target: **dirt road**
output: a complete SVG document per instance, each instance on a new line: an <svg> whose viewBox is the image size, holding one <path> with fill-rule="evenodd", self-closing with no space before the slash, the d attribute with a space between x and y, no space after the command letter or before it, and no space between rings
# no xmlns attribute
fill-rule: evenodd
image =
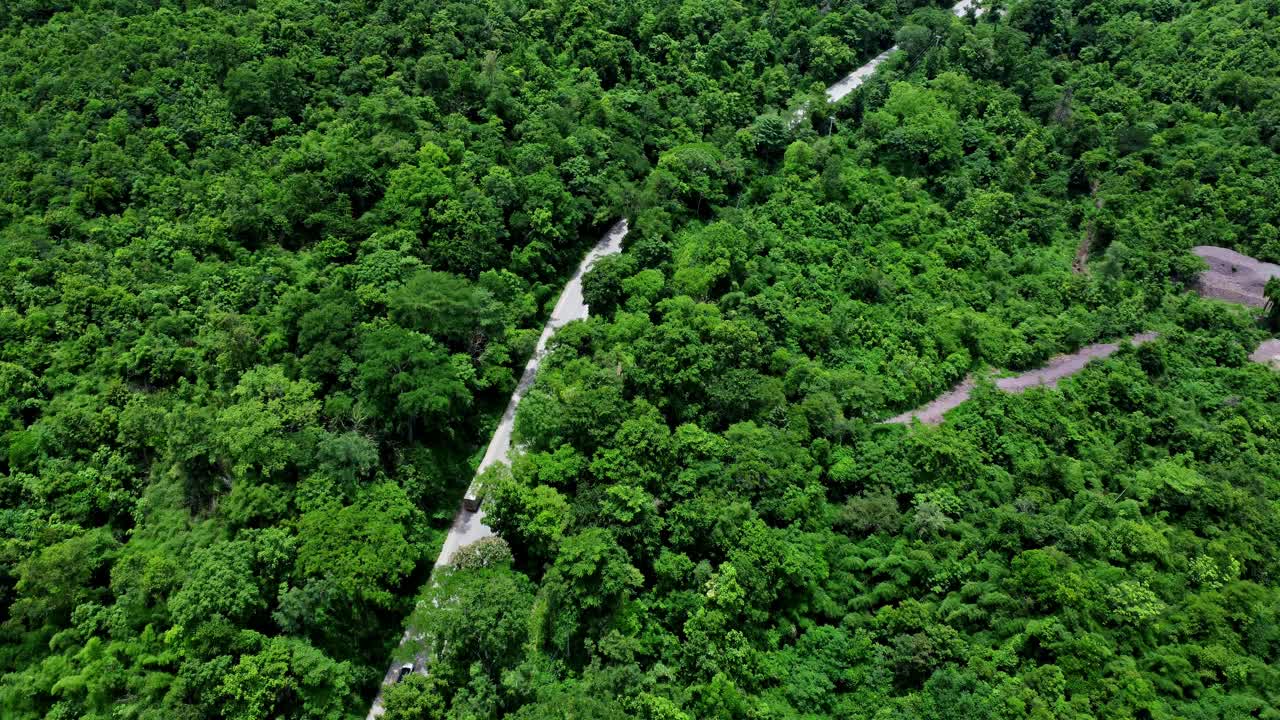
<svg viewBox="0 0 1280 720"><path fill-rule="evenodd" d="M1280 276L1280 265L1260 261L1230 249L1214 246L1196 246L1191 251L1206 261L1209 267L1198 279L1193 288L1202 296L1260 308L1267 306L1264 291L1267 280ZM1055 386L1058 380L1081 371L1091 359L1107 357L1120 347L1110 342L1088 346L1074 353L1055 357L1045 367L996 381L996 386L1008 392L1019 392L1033 386ZM888 419L887 423L909 424L913 418L927 424L939 424L945 413L968 399L976 383L971 374L954 388L926 405ZM1280 368L1280 338L1263 341L1250 355L1250 360ZM1142 333L1129 339L1135 345L1155 339L1155 333Z"/></svg>
<svg viewBox="0 0 1280 720"><path fill-rule="evenodd" d="M1097 343L1084 347L1073 353L1055 356L1043 367L1016 375L996 379L995 384L999 389L1012 393L1017 393L1033 387L1055 387L1059 380L1079 372L1092 360L1108 357L1122 347L1119 343ZM909 424L914 418L925 424L937 424L941 422L945 413L967 400L976 386L976 381L972 373L953 389L920 408L896 416L884 421L888 423ZM1157 333L1147 332L1132 336L1127 342L1137 345L1154 340Z"/></svg>

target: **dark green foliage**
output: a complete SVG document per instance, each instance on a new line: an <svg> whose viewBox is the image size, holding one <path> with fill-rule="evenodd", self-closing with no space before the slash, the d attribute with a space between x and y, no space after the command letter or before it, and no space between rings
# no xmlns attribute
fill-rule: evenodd
<svg viewBox="0 0 1280 720"><path fill-rule="evenodd" d="M636 270L636 263L632 257L623 255L601 258L583 278L583 296L592 314L609 316L625 296L626 289L624 283Z"/></svg>

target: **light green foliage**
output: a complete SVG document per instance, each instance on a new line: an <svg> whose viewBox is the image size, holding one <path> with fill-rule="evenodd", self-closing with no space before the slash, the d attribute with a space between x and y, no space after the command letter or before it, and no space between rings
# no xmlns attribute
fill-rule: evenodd
<svg viewBox="0 0 1280 720"><path fill-rule="evenodd" d="M467 674L476 672L475 665L491 682L499 680L502 670L515 664L530 633L530 619L534 604L533 585L525 576L511 569L509 562L499 561L482 566L466 563L437 573L421 599L413 618L413 625L423 636L421 643L411 643L409 650L424 652L433 662L433 676L443 679L448 687L456 687L467 679Z"/></svg>
<svg viewBox="0 0 1280 720"><path fill-rule="evenodd" d="M497 466L480 478L488 511L493 517L491 524L500 534L519 544L531 558L549 559L555 556L569 522L569 506L562 494L549 485L532 485L523 474L514 475L503 466Z"/></svg>
<svg viewBox="0 0 1280 720"><path fill-rule="evenodd" d="M500 537L493 536L484 538L457 550L449 561L452 568L463 570L509 564L513 560L509 544Z"/></svg>
<svg viewBox="0 0 1280 720"><path fill-rule="evenodd" d="M1189 569L1189 576L1195 584L1210 590L1216 590L1222 588L1226 582L1236 579L1241 569L1241 564L1232 556L1226 563L1222 563L1207 555L1200 555L1191 559Z"/></svg>
<svg viewBox="0 0 1280 720"><path fill-rule="evenodd" d="M627 299L628 309L633 309L641 311L648 309L663 290L665 279L661 271L654 269L645 269L622 281L622 288L624 295Z"/></svg>
<svg viewBox="0 0 1280 720"><path fill-rule="evenodd" d="M865 132L894 168L905 173L928 170L940 170L960 159L962 149L959 125L955 114L933 91L904 82L894 83L883 107L866 115Z"/></svg>
<svg viewBox="0 0 1280 720"><path fill-rule="evenodd" d="M182 586L169 602L170 610L177 625L192 628L206 621L217 618L235 622L244 622L266 607L257 576L253 547L247 542L235 541L213 545L194 552Z"/></svg>
<svg viewBox="0 0 1280 720"><path fill-rule="evenodd" d="M1117 621L1139 625L1146 623L1159 616L1167 607L1154 592L1143 582L1124 581L1110 587L1107 592L1107 601Z"/></svg>
<svg viewBox="0 0 1280 720"><path fill-rule="evenodd" d="M714 287L722 291L728 288L730 282L742 278L753 249L751 241L742 230L725 223L715 223L696 234L688 235L676 251L674 261L675 270L672 282L674 291L703 300Z"/></svg>
<svg viewBox="0 0 1280 720"><path fill-rule="evenodd" d="M313 397L318 387L310 382L288 380L280 366L253 369L243 376L232 394L233 403L221 412L217 419L219 440L227 458L237 458L231 465L233 474L240 478L253 470L267 478L289 465L295 453L306 448L300 437L300 431L314 425L319 415L320 403Z"/></svg>
<svg viewBox="0 0 1280 720"><path fill-rule="evenodd" d="M692 205L701 213L705 203L721 203L727 198L725 192L729 173L723 153L713 145L706 143L689 143L672 148L660 157L655 171L650 177L651 191L660 199L676 201Z"/></svg>
<svg viewBox="0 0 1280 720"><path fill-rule="evenodd" d="M229 669L218 691L224 703L221 712L230 720L267 720L286 712L302 718L321 720L346 716L344 703L356 678L349 663L336 663L304 642L286 638L274 638L266 642L259 652L242 655L238 663Z"/></svg>
<svg viewBox="0 0 1280 720"><path fill-rule="evenodd" d="M305 514L300 519L297 569L303 576L327 578L349 597L386 607L392 604L399 581L413 569L423 550L418 541L422 519L420 511L410 503L403 490L393 482L379 482L365 488L352 504L344 506L330 505L320 507Z"/></svg>
<svg viewBox="0 0 1280 720"><path fill-rule="evenodd" d="M626 415L621 390L621 380L616 371L579 362L563 370L549 369L539 374L544 380L531 390L521 403L521 411L516 420L517 437L535 439L534 449L554 448L568 441L579 447L593 448L608 437Z"/></svg>
<svg viewBox="0 0 1280 720"><path fill-rule="evenodd" d="M420 232L425 221L424 216L435 203L449 196L453 188L445 172L449 170L449 158L441 148L432 143L425 143L418 151L414 162L400 166L389 173L386 192L382 201L383 210L388 216L389 221L408 229L416 234Z"/></svg>
<svg viewBox="0 0 1280 720"><path fill-rule="evenodd" d="M1205 480L1193 468L1187 467L1185 458L1180 461L1162 461L1151 468L1138 473L1136 481L1138 495L1145 501L1160 493L1173 493L1179 495L1193 495L1205 484Z"/></svg>
<svg viewBox="0 0 1280 720"><path fill-rule="evenodd" d="M444 700L441 686L443 682L435 676L425 676L415 673L386 689L383 697L386 720L443 720L446 716L447 706Z"/></svg>

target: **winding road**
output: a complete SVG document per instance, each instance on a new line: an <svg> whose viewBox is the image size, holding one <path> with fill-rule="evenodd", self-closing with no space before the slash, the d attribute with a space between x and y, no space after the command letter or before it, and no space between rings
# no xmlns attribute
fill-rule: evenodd
<svg viewBox="0 0 1280 720"><path fill-rule="evenodd" d="M899 47L895 45L889 48L862 66L856 69L835 83L826 90L828 101L833 103L842 99L866 81L882 63L888 59ZM952 12L958 16L964 16L971 8L976 16L981 15L983 10L975 5L976 0L959 0L952 8Z"/></svg>
<svg viewBox="0 0 1280 720"><path fill-rule="evenodd" d="M996 378L994 385L1005 392L1019 393L1033 387L1056 387L1059 380L1078 373L1093 360L1108 357L1122 347L1119 343L1097 343L1084 347L1073 353L1055 356L1043 367L1012 376ZM910 424L913 419L925 424L937 424L941 422L945 413L969 399L976 384L975 376L971 373L957 386L924 406L890 418L885 423ZM1131 336L1127 341L1134 345L1140 345L1155 339L1158 335L1152 331Z"/></svg>
<svg viewBox="0 0 1280 720"><path fill-rule="evenodd" d="M1259 308L1267 306L1264 290L1268 280L1280 277L1280 265L1264 262L1230 249L1216 246L1195 246L1191 252L1206 261L1209 267L1196 280L1192 288L1203 297ZM1117 343L1099 343L1084 347L1074 353L1056 356L1044 367L1017 375L997 379L994 384L1003 391L1015 393L1037 386L1055 387L1059 380L1083 370L1090 361L1107 357L1120 349ZM917 419L924 424L940 424L945 413L969 399L976 384L974 375L970 374L954 388L923 406L887 419L885 423L908 424ZM1248 357L1251 361L1280 368L1280 339L1271 339L1261 343ZM1128 342L1137 345L1156 339L1157 333L1147 332L1130 337Z"/></svg>
<svg viewBox="0 0 1280 720"><path fill-rule="evenodd" d="M476 471L478 476L495 463L508 461L511 452L514 417L519 404L535 380L551 337L569 322L588 318L589 311L582 294L582 278L600 258L618 253L628 230L627 220L619 220L586 254L560 295ZM1265 304L1261 289L1269 277L1280 277L1280 266L1260 262L1230 250L1205 246L1193 250L1210 264L1210 270L1202 275L1197 288L1203 295L1259 307ZM1032 387L1055 387L1058 381L1083 369L1091 360L1108 357L1122 346L1117 343L1097 343L1070 354L1056 356L1040 369L996 379L995 385L1003 391L1018 393ZM495 533L484 523L485 512L478 506L478 483L474 478L464 497L463 508L455 518L434 567L446 566L458 550ZM915 419L927 424L941 423L944 413L968 399L977 383L971 373L957 387L924 406L888 419L887 423L909 424ZM828 102L838 102L860 86L898 49L894 45L827 88ZM428 658L420 654L410 663L393 662L366 718L374 720L383 714L382 689L396 682L402 673L409 671L425 674ZM1254 361L1275 364L1280 363L1280 339L1263 342L1250 357ZM960 17L971 9L976 16L983 12L973 0L960 0L951 10ZM1148 332L1132 336L1127 341L1136 345L1156 339L1156 333ZM403 635L401 645L417 638L411 626ZM795 113L797 123L805 115L804 107Z"/></svg>
<svg viewBox="0 0 1280 720"><path fill-rule="evenodd" d="M477 470L477 476L495 463L509 461L514 418L518 405L533 383L551 337L569 322L588 318L589 312L582 295L582 278L600 258L620 252L623 240L628 230L627 220L623 219L617 222L585 256L563 290L542 332L534 352L527 363ZM478 484L474 478L464 497L463 508L456 516L435 565L435 569L447 565L458 550L495 533L484 522L485 513L478 505ZM826 90L830 102L838 101L862 84L898 47L893 46L838 81ZM382 690L397 681L403 672L426 673L428 659L420 654L410 663L392 662L367 715L367 720L377 720L384 712ZM952 9L955 14L963 16L972 6L976 15L982 11L974 6L975 0L960 0ZM402 637L401 646L418 637L411 626ZM798 118L803 117L802 109L796 113Z"/></svg>

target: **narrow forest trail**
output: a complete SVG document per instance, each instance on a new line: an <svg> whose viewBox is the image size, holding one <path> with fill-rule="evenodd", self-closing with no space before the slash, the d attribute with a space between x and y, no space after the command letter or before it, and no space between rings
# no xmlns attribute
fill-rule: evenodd
<svg viewBox="0 0 1280 720"><path fill-rule="evenodd" d="M1074 273L1079 274L1087 272L1089 256L1096 240L1097 220L1095 216L1086 220L1083 235L1074 257L1072 268ZM1100 213L1106 203L1098 194L1100 183L1097 179L1090 182L1090 191L1095 211Z"/></svg>
<svg viewBox="0 0 1280 720"><path fill-rule="evenodd" d="M623 239L628 231L627 219L620 219L586 255L562 292L514 391L476 472L477 477L496 462L506 462L510 454L514 418L518 405L535 380L548 343L555 332L573 320L586 319L589 313L582 295L582 278L600 258L620 252ZM495 533L484 522L485 512L477 505L479 488L474 478L464 497L463 507L456 515L434 567L439 568L448 564L458 550ZM829 87L826 92L829 102L835 102L846 96L869 78L879 66L897 50L896 45L889 48ZM374 720L384 713L383 690L395 682L402 668L409 663L392 661L367 716L367 720ZM959 0L951 11L961 17L971 8L979 15L982 11L974 5L977 0ZM424 674L429 659L419 654L412 663L412 671ZM416 638L415 628L409 626L402 637L401 647ZM796 114L797 119L802 118L805 111L802 107Z"/></svg>

